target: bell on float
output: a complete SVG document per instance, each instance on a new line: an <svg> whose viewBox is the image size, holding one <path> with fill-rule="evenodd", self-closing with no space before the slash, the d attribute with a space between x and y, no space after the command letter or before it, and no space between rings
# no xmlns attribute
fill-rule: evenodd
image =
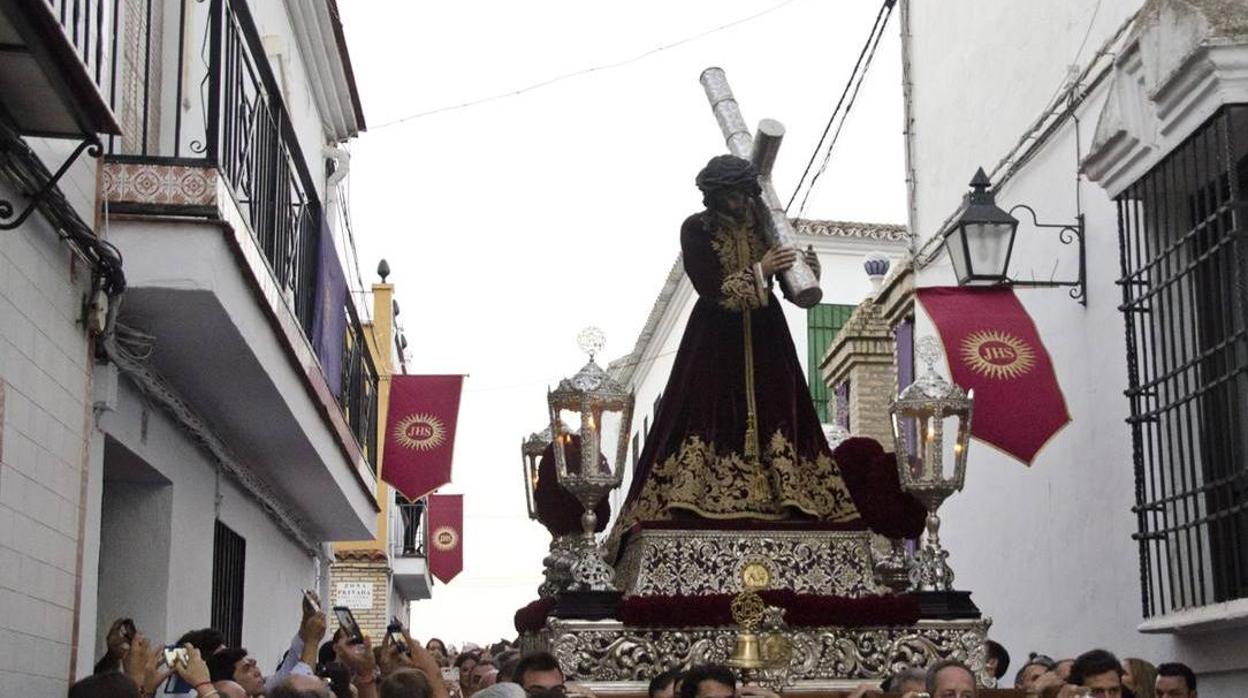
<svg viewBox="0 0 1248 698"><path fill-rule="evenodd" d="M737 633L735 648L726 664L732 667L742 669L758 669L764 666L760 645L759 636L755 633L743 630Z"/></svg>

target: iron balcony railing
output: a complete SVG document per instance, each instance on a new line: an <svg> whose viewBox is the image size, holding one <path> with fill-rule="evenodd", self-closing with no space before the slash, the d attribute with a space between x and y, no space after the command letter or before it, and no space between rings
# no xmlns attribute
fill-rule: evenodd
<svg viewBox="0 0 1248 698"><path fill-rule="evenodd" d="M407 502L401 496L396 494L395 511L396 515L392 517L390 531L390 552L392 557L399 558L426 557L427 519L426 499L421 499L414 502Z"/></svg>
<svg viewBox="0 0 1248 698"><path fill-rule="evenodd" d="M1123 303L1126 337L1130 416L1135 471L1136 507L1144 615L1150 617L1248 597L1248 430L1243 429L1248 416L1248 246L1244 217L1248 210L1248 106L1231 106L1220 111L1118 198Z"/></svg>
<svg viewBox="0 0 1248 698"><path fill-rule="evenodd" d="M246 2L235 0L168 3L157 0L112 0L112 12L117 30L113 35L112 59L107 82L110 104L122 125L123 135L109 138L106 147L111 161L216 168L240 209L269 268L306 336L311 338L316 290L322 273L318 259L325 212L275 76ZM343 311L347 317L339 404L374 472L376 467L377 393L378 377L353 300L348 293ZM168 214L195 213L193 205L170 203Z"/></svg>
<svg viewBox="0 0 1248 698"><path fill-rule="evenodd" d="M45 0L96 85L103 86L108 54L106 44L108 36L113 33L115 13L109 8L119 0Z"/></svg>

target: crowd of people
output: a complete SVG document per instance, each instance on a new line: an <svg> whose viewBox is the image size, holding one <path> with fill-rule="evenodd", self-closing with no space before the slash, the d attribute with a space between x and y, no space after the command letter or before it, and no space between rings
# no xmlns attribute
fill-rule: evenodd
<svg viewBox="0 0 1248 698"><path fill-rule="evenodd" d="M1112 653L1103 649L1094 649L1073 658L1055 660L1043 654L1032 653L1013 676L1013 686L1042 698L1075 698L1079 696L1091 696L1095 698L1197 698L1197 679L1192 669L1181 662L1167 662L1156 665L1143 659L1133 657L1120 660ZM989 642L988 666L1002 686L1008 670L1009 656L1000 644Z"/></svg>
<svg viewBox="0 0 1248 698"><path fill-rule="evenodd" d="M209 628L188 632L171 646L154 645L128 618L115 621L107 636L107 650L91 675L69 687L68 698L393 698L594 698L588 688L567 681L556 658L547 652L524 653L505 639L485 647L467 644L460 651L435 638L421 645L402 626L392 626L380 644L341 627L327 638L328 622L314 597L305 597L299 629L275 671L266 677L245 648L228 646L222 632ZM1135 658L1119 661L1112 653L1097 648L1072 659L1056 660L1033 652L1014 675L1014 687L1038 698L1197 698L1196 677L1188 666L1175 662L1157 665ZM903 669L881 683L863 684L849 694L849 698L864 698L886 693L909 698L978 698L977 680L969 667L953 659L925 668ZM739 685L735 672L723 665L703 664L681 671L665 671L651 680L648 698L778 698L777 694L759 685ZM989 642L986 669L1004 687L1011 658L1000 644Z"/></svg>

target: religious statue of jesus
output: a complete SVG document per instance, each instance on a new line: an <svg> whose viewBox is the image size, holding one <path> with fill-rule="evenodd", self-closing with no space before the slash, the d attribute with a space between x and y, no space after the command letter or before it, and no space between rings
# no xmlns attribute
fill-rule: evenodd
<svg viewBox="0 0 1248 698"><path fill-rule="evenodd" d="M682 263L699 297L691 314L649 436L637 462L629 491L612 537L617 540L636 524L655 521L744 519L766 521L798 519L849 523L860 516L833 460L810 395L782 309L772 291L773 279L795 263L799 251L787 246L769 246L762 235L758 209L759 173L750 161L728 154L713 158L696 178L706 209L687 218L681 228ZM818 273L818 259L807 249L804 260Z"/></svg>

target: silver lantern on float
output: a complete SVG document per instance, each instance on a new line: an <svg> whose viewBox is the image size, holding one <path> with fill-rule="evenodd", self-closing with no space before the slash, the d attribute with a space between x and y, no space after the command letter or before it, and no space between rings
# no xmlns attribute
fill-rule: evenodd
<svg viewBox="0 0 1248 698"><path fill-rule="evenodd" d="M936 511L948 497L963 488L972 414L973 396L936 373L935 363L944 355L935 337L925 337L917 343L916 356L926 364L926 371L901 393L890 405L895 450L901 486L923 504L927 511L926 532L910 572L911 589L915 591L951 591L954 576L939 538L940 520Z"/></svg>
<svg viewBox="0 0 1248 698"><path fill-rule="evenodd" d="M580 501L584 512L581 519L583 544L579 558L572 568L573 591L606 591L614 589L614 571L606 562L595 540L597 517L594 510L609 493L621 484L634 405L634 395L597 364L594 358L606 342L601 330L590 327L578 334L578 344L589 356L589 360L573 377L562 380L556 389L547 393L558 483ZM573 459L571 452L575 434L579 439L580 458Z"/></svg>

